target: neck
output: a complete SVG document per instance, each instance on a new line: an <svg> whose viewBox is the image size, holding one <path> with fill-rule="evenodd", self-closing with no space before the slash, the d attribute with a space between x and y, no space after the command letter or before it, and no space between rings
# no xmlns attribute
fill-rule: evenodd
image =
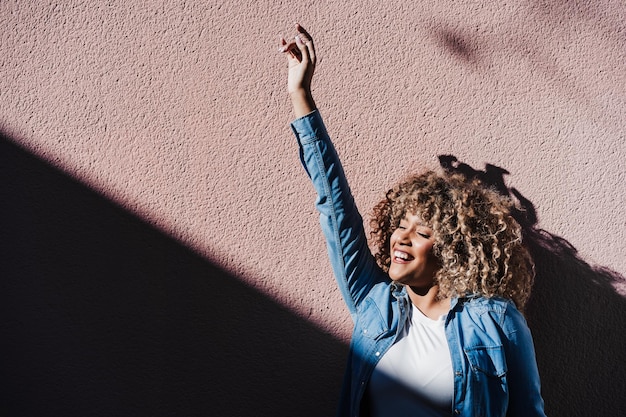
<svg viewBox="0 0 626 417"><path fill-rule="evenodd" d="M439 289L437 285L426 288L419 288L407 286L407 292L412 303L414 305L425 315L430 318L436 319L449 311L450 305L450 298L439 299L438 295Z"/></svg>

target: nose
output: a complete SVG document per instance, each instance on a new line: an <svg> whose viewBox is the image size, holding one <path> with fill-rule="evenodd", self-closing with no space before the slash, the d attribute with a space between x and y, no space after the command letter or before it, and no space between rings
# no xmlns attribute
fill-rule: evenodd
<svg viewBox="0 0 626 417"><path fill-rule="evenodd" d="M409 230L407 229L400 229L400 228L396 230L396 241L399 245L400 244L407 246L411 246L411 241L409 235Z"/></svg>

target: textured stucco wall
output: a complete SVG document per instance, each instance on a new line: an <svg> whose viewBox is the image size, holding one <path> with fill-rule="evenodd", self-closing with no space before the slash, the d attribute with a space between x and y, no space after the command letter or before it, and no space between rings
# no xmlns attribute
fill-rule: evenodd
<svg viewBox="0 0 626 417"><path fill-rule="evenodd" d="M626 200L626 4L622 1L513 0L500 2L457 1L405 2L396 0L257 2L239 1L1 1L0 128L15 155L23 151L91 189L224 272L206 276L234 280L270 299L302 323L280 331L281 342L302 339L309 325L343 343L349 338L350 321L334 286L313 207L314 196L298 160L289 125L291 111L285 93L285 64L276 49L279 34L289 35L296 19L314 34L320 58L314 84L315 97L340 152L356 198L364 214L393 182L411 170L439 165L441 155L451 155L495 181L503 177L532 214L527 221L538 263L538 291L528 316L537 338L539 359L551 415L590 415L590 399L600 400L608 413L624 410L624 352ZM342 369L326 376L329 367L307 367L307 379L320 386L336 380ZM321 410L306 410L313 415L327 415L332 408L338 383L332 382L322 392ZM37 263L40 256L25 242L10 253ZM290 361L315 362L284 346L279 354ZM54 238L34 229L28 238L56 246ZM247 377L265 380L268 368L249 366ZM6 188L1 205L15 205L13 188ZM24 223L42 222L33 214L22 214ZM329 355L341 367L343 349ZM276 375L276 385L289 386L290 380ZM263 332L269 342L276 327ZM577 380L582 374L595 388ZM175 328L176 316L164 319ZM21 274L5 264L14 278ZM278 410L261 415L282 415Z"/></svg>

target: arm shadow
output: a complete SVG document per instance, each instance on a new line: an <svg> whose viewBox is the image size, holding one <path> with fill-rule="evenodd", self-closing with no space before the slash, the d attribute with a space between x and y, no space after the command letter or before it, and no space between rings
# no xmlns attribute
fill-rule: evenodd
<svg viewBox="0 0 626 417"><path fill-rule="evenodd" d="M334 414L347 350L346 345L247 285L238 278L16 145L9 137L0 135L0 373L0 415L10 417L159 416L317 416Z"/></svg>
<svg viewBox="0 0 626 417"><path fill-rule="evenodd" d="M532 296L527 307L526 316L533 334L547 415L554 417L623 415L626 405L626 296L623 291L626 278L607 268L590 265L579 256L576 249L565 239L538 227L538 217L533 204L514 188L507 187L504 181L505 169L489 164L482 170L477 170L450 155L441 155L438 160L445 171L462 173L469 178L476 178L504 195L516 200L519 208L512 214L523 227L525 241L534 259L536 267L536 278Z"/></svg>

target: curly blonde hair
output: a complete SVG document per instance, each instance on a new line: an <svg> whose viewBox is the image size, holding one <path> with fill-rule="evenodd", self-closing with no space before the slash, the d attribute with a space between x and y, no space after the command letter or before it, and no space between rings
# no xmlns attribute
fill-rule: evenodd
<svg viewBox="0 0 626 417"><path fill-rule="evenodd" d="M534 265L528 251L522 243L522 228L510 213L514 205L511 200L486 187L476 179L469 179L458 173L439 173L429 171L422 174L411 176L397 184L386 193L386 197L374 207L371 222L371 237L376 259L380 267L387 272L390 264L390 237L406 214L418 215L433 231L433 252L442 266L435 275L435 282L439 287L439 298L477 294L487 297L499 296L511 299L521 311L529 298L534 278Z"/></svg>

